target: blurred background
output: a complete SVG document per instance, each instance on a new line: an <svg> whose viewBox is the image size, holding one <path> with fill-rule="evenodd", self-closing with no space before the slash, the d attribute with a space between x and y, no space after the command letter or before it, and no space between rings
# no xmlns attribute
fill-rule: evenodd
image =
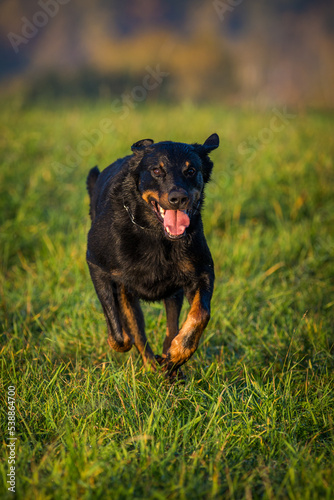
<svg viewBox="0 0 334 500"><path fill-rule="evenodd" d="M103 0L2 0L0 7L0 89L2 95L19 94L24 102L31 103L41 100L55 100L59 98L111 99L117 108L127 99L129 108L132 101L213 102L260 107L283 105L295 108L311 107L321 109L334 107L334 2L327 0L257 0L252 2L245 0L168 0L140 0L119 2Z"/></svg>

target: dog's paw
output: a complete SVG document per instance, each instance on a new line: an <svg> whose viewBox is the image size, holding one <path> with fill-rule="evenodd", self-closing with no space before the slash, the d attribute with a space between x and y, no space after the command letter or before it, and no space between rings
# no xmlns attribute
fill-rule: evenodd
<svg viewBox="0 0 334 500"><path fill-rule="evenodd" d="M186 377L180 367L176 366L169 362L167 357L162 355L155 355L156 360L161 367L163 372L164 372L166 378L172 383L178 382L181 383L185 383L186 379Z"/></svg>
<svg viewBox="0 0 334 500"><path fill-rule="evenodd" d="M187 379L184 373L181 368L178 368L171 371L170 372L166 371L166 378L167 376L170 383L174 383L185 384L185 383Z"/></svg>
<svg viewBox="0 0 334 500"><path fill-rule="evenodd" d="M167 359L164 356L156 354L155 357L156 360L159 365L162 365L164 360Z"/></svg>

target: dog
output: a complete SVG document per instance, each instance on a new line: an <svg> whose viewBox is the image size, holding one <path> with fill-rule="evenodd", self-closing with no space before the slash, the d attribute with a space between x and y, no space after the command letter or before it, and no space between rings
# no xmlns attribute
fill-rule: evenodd
<svg viewBox="0 0 334 500"><path fill-rule="evenodd" d="M155 143L150 139L140 140L131 146L132 154L117 160L100 173L98 167L91 168L87 180L87 187L90 198L91 229L88 234L87 258L90 274L107 322L109 346L119 352L127 352L135 345L142 357L144 364L155 369L159 365L172 381L182 373L180 368L196 351L202 334L210 318L210 305L214 284L214 264L204 235L201 214L204 198L204 188L210 179L213 166L209 154L219 146L219 136L213 133L203 144L190 144L168 141ZM140 299L147 301L164 301L167 319L167 328L162 355L155 356L146 338L143 314L140 305ZM189 300L190 309L183 326L179 330L179 318L184 296Z"/></svg>

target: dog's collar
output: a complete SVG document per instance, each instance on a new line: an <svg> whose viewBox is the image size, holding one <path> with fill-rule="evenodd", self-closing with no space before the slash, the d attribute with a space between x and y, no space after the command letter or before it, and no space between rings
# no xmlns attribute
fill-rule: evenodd
<svg viewBox="0 0 334 500"><path fill-rule="evenodd" d="M132 223L140 228L144 230L146 230L150 231L152 229L144 227L140 225L135 221L134 216L131 211L129 207L125 203L123 198L123 206L127 212Z"/></svg>

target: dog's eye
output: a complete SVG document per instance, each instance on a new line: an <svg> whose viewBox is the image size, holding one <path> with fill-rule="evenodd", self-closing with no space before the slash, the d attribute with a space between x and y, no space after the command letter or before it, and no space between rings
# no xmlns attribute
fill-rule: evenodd
<svg viewBox="0 0 334 500"><path fill-rule="evenodd" d="M163 175L163 172L161 168L159 168L157 167L153 169L153 172L155 176L159 176Z"/></svg>
<svg viewBox="0 0 334 500"><path fill-rule="evenodd" d="M189 176L193 176L196 172L195 168L191 167L189 167L185 172L186 175Z"/></svg>

